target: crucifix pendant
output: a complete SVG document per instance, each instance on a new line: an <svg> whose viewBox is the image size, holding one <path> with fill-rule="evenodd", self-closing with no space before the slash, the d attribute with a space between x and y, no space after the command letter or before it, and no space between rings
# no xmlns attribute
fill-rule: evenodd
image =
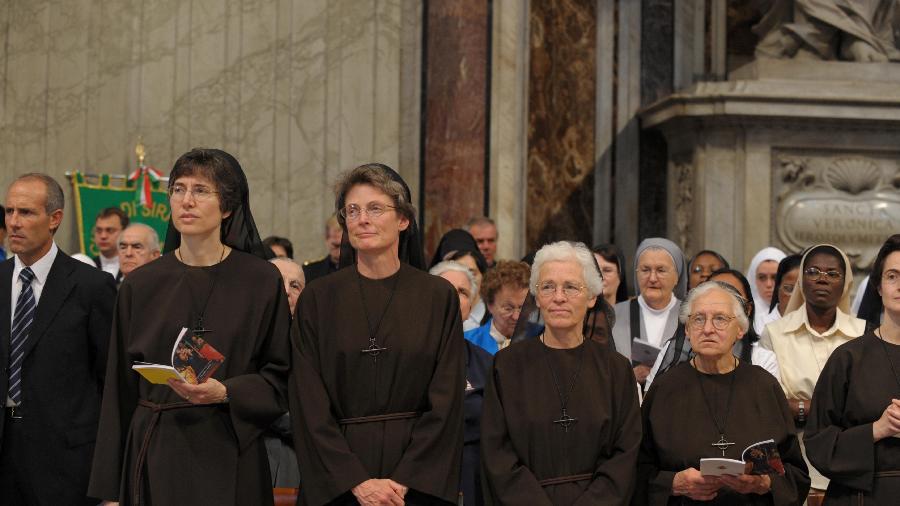
<svg viewBox="0 0 900 506"><path fill-rule="evenodd" d="M195 326L192 330L193 334L196 335L202 335L202 334L210 332L210 330L204 328L203 324L203 320L202 316L197 318L197 322Z"/></svg>
<svg viewBox="0 0 900 506"><path fill-rule="evenodd" d="M385 347L379 347L376 342L374 338L370 338L368 347L359 351L363 354L367 354L373 358L373 360L377 362L377 356L383 352L385 352L389 349Z"/></svg>
<svg viewBox="0 0 900 506"><path fill-rule="evenodd" d="M570 426L575 424L578 420L577 418L569 416L565 408L564 408L561 415L559 419L553 421L554 424L557 424L564 428L564 431L567 432Z"/></svg>
<svg viewBox="0 0 900 506"><path fill-rule="evenodd" d="M711 446L715 447L722 452L722 457L725 457L725 452L727 448L735 444L735 443L727 441L727 440L724 434L720 434L720 439L716 443L712 443Z"/></svg>

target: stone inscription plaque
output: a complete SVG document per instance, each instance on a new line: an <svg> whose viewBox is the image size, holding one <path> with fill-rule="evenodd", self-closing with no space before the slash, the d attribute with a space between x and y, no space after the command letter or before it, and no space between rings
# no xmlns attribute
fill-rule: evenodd
<svg viewBox="0 0 900 506"><path fill-rule="evenodd" d="M834 244L848 254L855 269L864 270L869 269L879 249L887 237L900 231L900 156L797 152L779 152L773 158L775 169L774 188L776 192L774 211L778 242L786 251L798 252L811 245L822 243Z"/></svg>

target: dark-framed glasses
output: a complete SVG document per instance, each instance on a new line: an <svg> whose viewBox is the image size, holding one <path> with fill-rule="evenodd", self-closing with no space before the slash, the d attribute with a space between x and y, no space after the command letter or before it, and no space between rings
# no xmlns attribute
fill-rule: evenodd
<svg viewBox="0 0 900 506"><path fill-rule="evenodd" d="M809 267L804 270L804 275L815 281L820 280L823 276L829 281L836 281L840 280L844 276L841 272L837 270L833 270L823 271L815 267Z"/></svg>
<svg viewBox="0 0 900 506"><path fill-rule="evenodd" d="M357 221L362 215L364 211L369 218L376 218L381 216L387 211L396 209L397 207L377 202L368 204L365 208L363 208L355 204L348 205L340 210L340 215L349 221Z"/></svg>
<svg viewBox="0 0 900 506"><path fill-rule="evenodd" d="M196 201L207 201L214 195L219 193L206 186L200 185L194 186L190 188L181 184L174 184L168 188L168 195L170 200L173 201L180 202L190 193Z"/></svg>
<svg viewBox="0 0 900 506"><path fill-rule="evenodd" d="M557 293L558 289L562 287L563 294L567 297L576 297L582 293L586 287L575 283L567 282L564 283L560 286L553 282L543 282L536 285L537 290L539 295L546 298L552 297Z"/></svg>
<svg viewBox="0 0 900 506"><path fill-rule="evenodd" d="M721 331L726 329L731 322L737 317L733 316L729 316L721 314L712 316L711 321L714 328ZM692 314L688 316L688 322L695 330L702 330L705 326L708 318L705 314L701 314Z"/></svg>

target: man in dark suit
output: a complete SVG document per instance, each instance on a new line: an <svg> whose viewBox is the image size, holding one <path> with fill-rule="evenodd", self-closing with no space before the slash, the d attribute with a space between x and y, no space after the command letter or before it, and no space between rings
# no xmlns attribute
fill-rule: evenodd
<svg viewBox="0 0 900 506"><path fill-rule="evenodd" d="M45 174L26 174L14 180L6 195L5 221L9 235L9 251L16 256L0 264L0 394L5 408L0 423L0 503L4 505L96 505L97 501L87 499L86 492L98 422L108 343L116 288L112 276L72 258L59 250L53 238L62 221L64 199L62 190L55 180Z"/></svg>
<svg viewBox="0 0 900 506"><path fill-rule="evenodd" d="M337 220L336 215L332 215L326 222L325 231L325 244L328 250L328 255L321 259L316 261L308 261L304 262L303 267L304 274L307 284L313 280L339 270L338 269L343 230Z"/></svg>
<svg viewBox="0 0 900 506"><path fill-rule="evenodd" d="M118 239L123 230L129 226L130 222L128 215L121 209L116 207L108 207L99 212L93 228L93 239L96 246L99 251L98 255L92 258L96 267L111 274L115 278L116 283L120 283L124 277L120 269L120 261L118 253Z"/></svg>

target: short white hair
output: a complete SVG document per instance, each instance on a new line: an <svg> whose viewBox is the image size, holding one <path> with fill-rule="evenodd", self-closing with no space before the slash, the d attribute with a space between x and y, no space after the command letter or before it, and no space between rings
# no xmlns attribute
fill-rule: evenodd
<svg viewBox="0 0 900 506"><path fill-rule="evenodd" d="M732 301L732 310L742 331L747 332L749 328L750 324L744 305L746 301L740 295L734 287L721 281L711 280L702 283L690 291L680 309L679 320L681 323L686 325L690 314L693 312L692 306L696 299L712 291L717 290L727 293Z"/></svg>
<svg viewBox="0 0 900 506"><path fill-rule="evenodd" d="M124 232L130 229L142 229L146 234L146 240L147 242L146 247L152 252L160 252L160 242L158 234L155 229L148 225L143 223L139 223L135 222L128 225L118 236L117 245L121 245L124 236Z"/></svg>
<svg viewBox="0 0 900 506"><path fill-rule="evenodd" d="M469 268L459 262L453 261L442 261L432 267L429 271L430 274L437 276L450 271L463 273L469 281L471 288L471 296L475 296L478 292L478 286L477 281Z"/></svg>
<svg viewBox="0 0 900 506"><path fill-rule="evenodd" d="M276 257L269 259L269 263L270 262L274 264L278 263L282 263L293 264L299 268L300 275L300 279L302 279L304 284L306 283L305 277L305 273L302 267L299 263L292 259L287 257Z"/></svg>
<svg viewBox="0 0 900 506"><path fill-rule="evenodd" d="M602 277L597 267L596 260L592 252L584 244L579 242L560 241L545 245L536 253L532 267L529 291L536 296L536 286L539 281L541 269L546 262L555 261L574 261L580 264L582 268L582 277L587 288L589 297L594 297L601 294L604 286Z"/></svg>

